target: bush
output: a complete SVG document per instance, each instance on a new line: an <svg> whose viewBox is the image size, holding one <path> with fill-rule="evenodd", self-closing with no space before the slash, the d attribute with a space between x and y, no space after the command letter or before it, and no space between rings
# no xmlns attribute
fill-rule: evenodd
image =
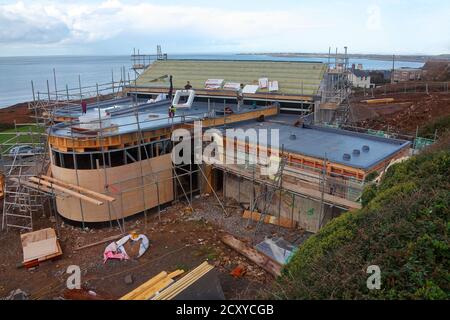
<svg viewBox="0 0 450 320"><path fill-rule="evenodd" d="M450 147L445 143L431 151L427 151L404 162L395 165L390 168L378 187L370 186L363 194L364 208L354 212L348 212L333 220L301 246L290 262L284 269L274 293L276 298L298 299L450 299L450 243L448 235L450 231ZM382 284L380 290L369 290L365 284L369 275L365 272L370 265L378 265L381 270Z"/></svg>

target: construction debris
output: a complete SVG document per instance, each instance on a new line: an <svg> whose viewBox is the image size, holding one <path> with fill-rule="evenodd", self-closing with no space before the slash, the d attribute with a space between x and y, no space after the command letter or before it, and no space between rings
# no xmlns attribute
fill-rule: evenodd
<svg viewBox="0 0 450 320"><path fill-rule="evenodd" d="M223 242L230 247L246 257L253 262L268 272L272 275L276 277L280 276L282 267L279 263L276 262L252 248L247 246L241 241L237 239L230 235L226 235L222 237L222 242Z"/></svg>
<svg viewBox="0 0 450 320"><path fill-rule="evenodd" d="M287 228L295 228L296 224L296 221L282 217L277 217L269 215L265 215L263 218L262 222L266 223L267 224L271 224L281 226ZM257 222L261 220L261 214L258 212L254 211L244 210L243 216L241 216L245 219L250 219Z"/></svg>
<svg viewBox="0 0 450 320"><path fill-rule="evenodd" d="M133 277L130 273L129 275L126 275L124 279L124 282L129 285L133 283L134 281Z"/></svg>
<svg viewBox="0 0 450 320"><path fill-rule="evenodd" d="M20 289L16 289L16 290L11 291L9 295L1 300L29 300L29 295L25 292Z"/></svg>
<svg viewBox="0 0 450 320"><path fill-rule="evenodd" d="M21 239L23 252L23 265L27 268L33 267L39 265L39 263L48 260L53 259L62 255L62 251L55 232L54 228L47 228L40 230L36 231L27 233L21 235Z"/></svg>
<svg viewBox="0 0 450 320"><path fill-rule="evenodd" d="M103 255L105 264L108 259L128 260L131 258L140 258L147 250L149 246L149 239L143 234L132 233L123 237L119 240L111 243L105 248ZM126 250L125 246L126 244L130 244ZM139 248L136 250L138 244Z"/></svg>
<svg viewBox="0 0 450 320"><path fill-rule="evenodd" d="M245 268L244 266L240 264L230 272L230 276L231 275L235 278L239 278L243 276L246 272Z"/></svg>
<svg viewBox="0 0 450 320"><path fill-rule="evenodd" d="M276 238L270 239L266 238L265 240L255 246L256 251L257 250L279 264L284 265L290 260L297 248L283 239L284 238Z"/></svg>

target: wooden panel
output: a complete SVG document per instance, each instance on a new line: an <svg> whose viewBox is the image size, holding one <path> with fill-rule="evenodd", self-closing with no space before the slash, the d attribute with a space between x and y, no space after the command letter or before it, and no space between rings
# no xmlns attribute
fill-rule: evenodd
<svg viewBox="0 0 450 320"><path fill-rule="evenodd" d="M56 238L51 238L43 240L36 242L32 242L23 247L23 254L24 260L23 258L24 263L33 260L41 258L55 253L58 251L56 240Z"/></svg>
<svg viewBox="0 0 450 320"><path fill-rule="evenodd" d="M281 226L287 228L291 228L295 227L295 221L282 217L279 218L271 215L265 215L263 222L267 224L272 224ZM258 212L252 212L248 210L244 210L243 218L246 219L250 219L254 221L260 221L262 215Z"/></svg>
<svg viewBox="0 0 450 320"><path fill-rule="evenodd" d="M43 261L54 258L63 254L60 246L57 240L57 237L54 229L50 228L40 230L23 234L20 236L24 255L24 263L32 261Z"/></svg>
<svg viewBox="0 0 450 320"><path fill-rule="evenodd" d="M85 170L78 170L79 186L114 197L116 201L97 206L80 201L74 197L68 197L56 200L58 212L63 216L71 220L90 222L102 222L127 217L158 205L158 190L159 192L159 204L163 204L173 200L173 187L171 154L127 165L103 169ZM77 176L75 170L63 168L52 165L52 176L64 182L77 185ZM155 181L159 181L157 186Z"/></svg>

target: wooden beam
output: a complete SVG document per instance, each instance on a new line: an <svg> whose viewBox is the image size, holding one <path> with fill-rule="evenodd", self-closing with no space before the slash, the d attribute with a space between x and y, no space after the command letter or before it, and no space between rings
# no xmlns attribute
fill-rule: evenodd
<svg viewBox="0 0 450 320"><path fill-rule="evenodd" d="M281 272L282 266L274 261L265 256L254 249L249 247L241 241L237 239L230 235L226 235L222 237L222 242L229 246L252 261L275 277L280 276Z"/></svg>
<svg viewBox="0 0 450 320"><path fill-rule="evenodd" d="M41 175L40 178L60 185L67 188L72 189L83 192L92 196L111 202L115 201L116 199L112 197L90 190L83 187L78 186L68 183L66 183L58 179L53 178L45 175Z"/></svg>
<svg viewBox="0 0 450 320"><path fill-rule="evenodd" d="M296 223L294 220L289 219L282 217L279 218L271 215L265 215L263 222L267 224L271 224L281 226L287 228L291 228L295 227ZM250 219L254 221L260 221L262 215L258 212L246 210L244 210L243 217L243 218L248 219Z"/></svg>
<svg viewBox="0 0 450 320"><path fill-rule="evenodd" d="M153 286L168 276L167 272L163 271L161 272L144 283L127 294L121 297L119 300L131 300L138 295L144 290Z"/></svg>
<svg viewBox="0 0 450 320"><path fill-rule="evenodd" d="M164 289L170 285L175 281L172 279L184 273L184 270L177 270L173 272L168 274L164 271L147 281L129 293L120 298L120 300L147 300L154 296L158 292Z"/></svg>
<svg viewBox="0 0 450 320"><path fill-rule="evenodd" d="M103 202L97 200L71 190L55 184L46 181L42 179L40 179L36 177L30 177L29 180L38 184L42 185L58 190L62 192L73 196L91 203L99 206L103 204Z"/></svg>
<svg viewBox="0 0 450 320"><path fill-rule="evenodd" d="M77 251L95 246L101 244L111 241L113 241L124 236L126 234L120 234L118 235L112 236L96 242L86 245L74 248L74 251Z"/></svg>
<svg viewBox="0 0 450 320"><path fill-rule="evenodd" d="M20 184L22 184L26 186L34 189L43 191L49 193L54 193L54 191L49 188L46 187L38 184L33 183L29 181L20 181ZM17 178L9 178L13 181L19 182L18 181L20 180Z"/></svg>
<svg viewBox="0 0 450 320"><path fill-rule="evenodd" d="M208 272L214 268L213 266L209 264L206 261L191 271L185 276L163 291L159 294L154 297L153 300L170 300L173 298L192 284L199 280L203 276Z"/></svg>
<svg viewBox="0 0 450 320"><path fill-rule="evenodd" d="M167 277L165 278L143 292L134 297L133 300L148 300L153 297L157 293L173 284L175 282L174 280Z"/></svg>

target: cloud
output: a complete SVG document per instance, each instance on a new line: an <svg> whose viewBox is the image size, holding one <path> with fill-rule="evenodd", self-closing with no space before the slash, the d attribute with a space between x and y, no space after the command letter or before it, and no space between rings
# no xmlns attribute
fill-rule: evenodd
<svg viewBox="0 0 450 320"><path fill-rule="evenodd" d="M109 0L98 4L42 4L38 3L26 4L19 2L15 4L0 6L0 25L3 29L0 33L0 42L37 43L88 43L111 39L120 35L130 34L147 36L166 34L174 37L193 36L213 39L217 42L228 42L246 47L245 43L256 36L269 38L273 37L286 38L295 33L301 33L311 28L324 27L330 24L319 23L304 13L276 10L268 11L260 10L250 11L232 10L186 5L158 5L147 3L126 4L118 0Z"/></svg>
<svg viewBox="0 0 450 320"><path fill-rule="evenodd" d="M237 52L264 51L287 52L327 51L329 46L336 47L348 46L351 52L372 52L393 53L410 52L437 53L448 52L448 41L444 33L434 31L450 29L448 17L450 10L448 5L417 5L412 7L408 1L400 0L393 1L377 0L375 5L369 6L364 2L354 0L346 2L338 1L316 1L312 3L277 2L269 4L263 1L242 4L231 0L223 4L210 4L206 1L188 3L179 1L175 4L157 4L153 2L128 0L105 0L86 2L58 2L47 0L31 1L23 0L10 4L0 5L0 50L14 55L15 47L39 48L40 55L46 52L87 53L126 53L136 46L147 50L159 42L168 52Z"/></svg>
<svg viewBox="0 0 450 320"><path fill-rule="evenodd" d="M32 15L28 13L26 7L22 2L15 5L0 7L0 43L26 43L45 44L57 42L70 36L70 28L64 23L62 21L49 19L49 14L45 12Z"/></svg>

